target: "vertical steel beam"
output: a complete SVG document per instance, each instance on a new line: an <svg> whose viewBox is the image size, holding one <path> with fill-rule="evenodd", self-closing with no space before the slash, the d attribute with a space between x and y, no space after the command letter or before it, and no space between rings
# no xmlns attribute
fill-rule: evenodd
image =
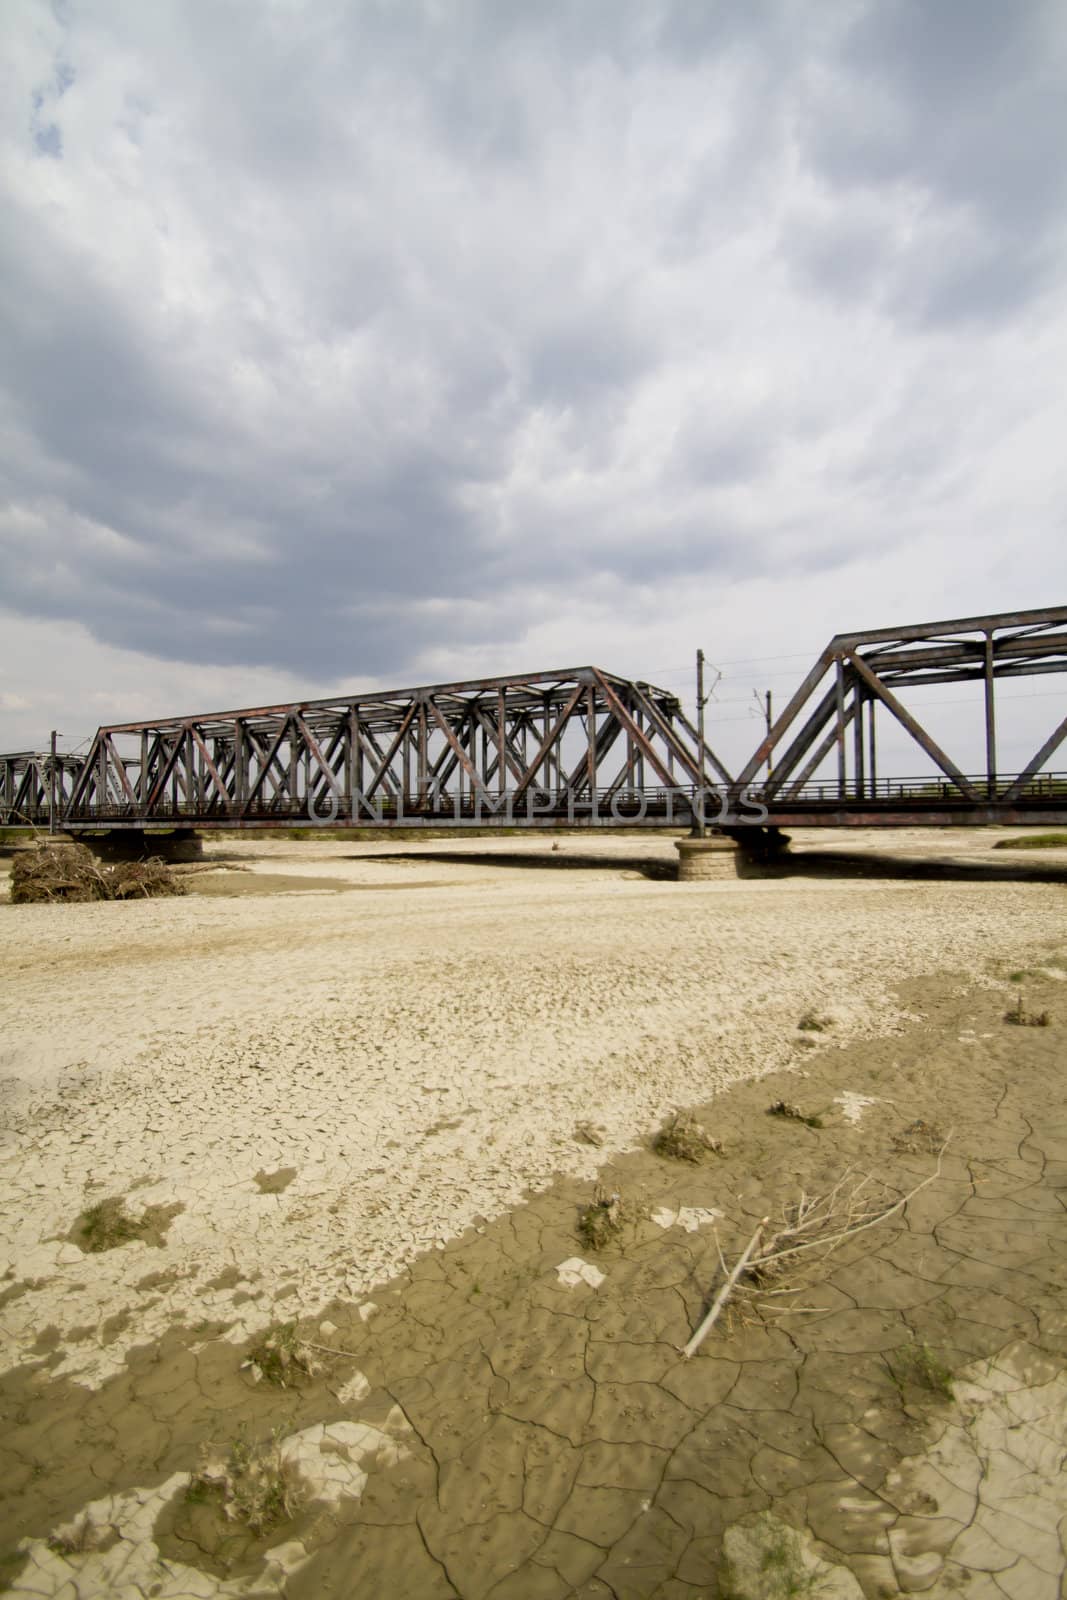
<svg viewBox="0 0 1067 1600"><path fill-rule="evenodd" d="M997 776L996 736L994 678L994 651L992 631L987 631L985 638L984 659L984 685L987 791L988 798L992 800L995 796Z"/></svg>
<svg viewBox="0 0 1067 1600"><path fill-rule="evenodd" d="M243 808L248 787L248 776L247 772L248 750L243 719L234 720L234 761L233 792L235 813L240 814Z"/></svg>
<svg viewBox="0 0 1067 1600"><path fill-rule="evenodd" d="M836 658L835 698L836 714L836 734L838 777L838 794L840 799L845 799L847 790L846 750L845 739L846 720L845 715L845 673L843 659L839 654Z"/></svg>
<svg viewBox="0 0 1067 1600"><path fill-rule="evenodd" d="M506 698L503 688L498 693L497 718L497 739L499 756L498 777L498 792L501 796L505 794L507 781L506 762L506 746L507 738L506 715Z"/></svg>
<svg viewBox="0 0 1067 1600"><path fill-rule="evenodd" d="M587 779L591 802L595 803L597 780L597 764L596 757L597 739L596 716L596 691L593 684L589 684L586 693L587 751Z"/></svg>
<svg viewBox="0 0 1067 1600"><path fill-rule="evenodd" d="M429 760L428 751L428 723L425 697L420 703L417 727L417 773L418 795L420 804L424 802L427 793Z"/></svg>
<svg viewBox="0 0 1067 1600"><path fill-rule="evenodd" d="M349 746L350 779L349 788L350 804L353 823L360 809L359 801L364 785L364 750L360 727L360 717L358 708L354 706L349 711L347 735Z"/></svg>

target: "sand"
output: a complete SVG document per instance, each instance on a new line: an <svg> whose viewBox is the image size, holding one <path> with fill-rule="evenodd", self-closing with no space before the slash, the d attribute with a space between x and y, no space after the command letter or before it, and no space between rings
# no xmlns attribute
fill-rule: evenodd
<svg viewBox="0 0 1067 1600"><path fill-rule="evenodd" d="M85 1444L87 1405L127 1414L121 1452L102 1447L91 1473L101 1488L133 1492L155 1507L133 1544L145 1557L151 1528L189 1480L193 1438L210 1435L211 1404L192 1403L187 1386L263 1422L261 1394L240 1371L241 1343L268 1324L299 1317L344 1319L348 1344L385 1325L379 1306L384 1283L420 1265L513 1232L511 1251L540 1294L548 1262L514 1230L522 1199L555 1183L556 1206L570 1207L610 1156L632 1149L670 1108L762 1093L750 1080L817 1061L854 1063L838 1085L835 1151L868 1135L871 1105L886 1100L854 1054L865 1049L888 1066L925 1014L908 981L943 973L936 994L951 1006L960 1067L993 1052L1003 1081L1003 999L1026 968L1026 995L1064 993L1063 884L817 877L675 885L670 840L567 840L528 869L493 866L517 841L411 847L235 843L213 849L249 871L202 876L209 893L139 905L4 908L5 1285L0 1323L12 1394L39 1419L42 1384ZM156 1239L88 1256L71 1237L77 1218L102 1198L167 1218ZM506 1572L426 1555L427 1570L391 1593L495 1593ZM56 1474L49 1495L30 1483L17 1533L90 1500L84 1466ZM427 1464L423 1430L373 1396L359 1424L401 1443L408 1463ZM255 1593L350 1593L294 1559ZM912 836L897 846L980 859L988 838ZM523 1565L529 1584L499 1593L660 1594L646 1587L560 1588ZM670 1339L692 1314L693 1259L670 1298ZM725 1193L654 1197L660 1208L729 1210ZM287 1418L314 1430L324 1401L347 1417L337 1383ZM912 1072L907 1106L897 1091L874 1117L893 1115L894 1127L925 1091L929 1074ZM647 1222L645 1248L678 1265L675 1229ZM1026 1051L1061 1052L1063 1030L1026 1030ZM185 1395L180 1439L154 1393ZM553 1431L540 1347L537 1427ZM572 1227L561 1227L555 1265L579 1254ZM578 1123L595 1123L600 1148L574 1137ZM594 864L565 872L557 858L573 851ZM158 1591L224 1593L225 1562L206 1589ZM824 1033L797 1030L812 1012L828 1024ZM635 1368L610 1381L659 1383Z"/></svg>

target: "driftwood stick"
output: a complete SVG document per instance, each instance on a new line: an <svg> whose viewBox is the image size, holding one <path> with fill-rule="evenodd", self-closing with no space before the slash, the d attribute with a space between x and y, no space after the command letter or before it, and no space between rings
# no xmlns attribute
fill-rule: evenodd
<svg viewBox="0 0 1067 1600"><path fill-rule="evenodd" d="M362 1358L355 1352L339 1347L327 1346L303 1339L297 1338L298 1345L333 1357L358 1360Z"/></svg>
<svg viewBox="0 0 1067 1600"><path fill-rule="evenodd" d="M763 1233L770 1220L769 1216L762 1219L715 1299L710 1309L684 1348L683 1354L686 1359L690 1359L705 1338L717 1320L737 1281L759 1243Z"/></svg>
<svg viewBox="0 0 1067 1600"><path fill-rule="evenodd" d="M935 1170L913 1188L893 1203L879 1212L863 1214L859 1222L854 1222L837 1233L782 1249L769 1251L764 1258L769 1264L774 1264L812 1249L822 1247L828 1252L842 1242L887 1220L900 1211L923 1190L938 1179L941 1174L944 1155L952 1136L952 1129L937 1152L937 1162Z"/></svg>

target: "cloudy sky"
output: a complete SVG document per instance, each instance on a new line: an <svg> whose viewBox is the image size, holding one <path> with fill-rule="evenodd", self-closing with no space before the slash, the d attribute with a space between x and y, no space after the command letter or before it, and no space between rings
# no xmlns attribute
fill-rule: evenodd
<svg viewBox="0 0 1067 1600"><path fill-rule="evenodd" d="M592 662L690 692L697 645L724 671L712 714L713 741L735 755L755 741L754 688L783 696L834 631L1067 601L1067 91L1067 5L1053 0L217 0L6 0L0 94L4 236L0 251L0 449L3 461L0 749L38 745L58 726L71 746L101 722L353 688ZM1017 687L1020 727L1048 723L1056 679Z"/></svg>

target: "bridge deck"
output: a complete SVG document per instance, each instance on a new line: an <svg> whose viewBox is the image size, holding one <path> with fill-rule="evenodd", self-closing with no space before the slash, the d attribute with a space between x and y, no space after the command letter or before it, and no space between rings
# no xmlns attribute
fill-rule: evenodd
<svg viewBox="0 0 1067 1600"><path fill-rule="evenodd" d="M309 811L305 798L295 805L277 804L252 807L237 815L220 804L157 806L148 819L138 805L114 805L67 812L58 822L64 831L76 834L146 829L275 830L297 827L423 828L488 827L535 829L570 827L634 827L674 829L691 827L701 814L700 790L694 786L666 788L599 790L594 797L569 790L532 790L517 801L511 791L502 796L396 796L353 807L346 802L327 814ZM733 828L756 825L781 827L1020 826L1067 827L1067 772L1043 774L1027 782L1010 803L1004 797L1018 781L1018 775L1001 775L997 789L985 793L982 777L970 777L977 799L965 798L954 785L921 779L879 781L874 792L840 794L833 783L812 784L786 801L769 795L757 784L740 794L735 788L707 786L702 795L705 824ZM21 824L48 827L47 805Z"/></svg>
<svg viewBox="0 0 1067 1600"><path fill-rule="evenodd" d="M1067 821L1067 775L1048 770L1067 735L1065 708L1052 697L1054 723L1030 760L1012 776L998 771L996 685L1001 679L1067 673L1067 606L834 636L738 775L732 775L671 692L589 666L101 727L85 757L26 752L0 757L0 825L21 827L54 825L74 831L190 827L249 829L332 824L368 826L690 826L700 791L706 795L705 820L727 826L1061 825ZM973 684L983 699L986 769L969 775L898 698L903 691L949 682ZM921 778L879 778L878 719L892 719L916 743L932 770Z"/></svg>

